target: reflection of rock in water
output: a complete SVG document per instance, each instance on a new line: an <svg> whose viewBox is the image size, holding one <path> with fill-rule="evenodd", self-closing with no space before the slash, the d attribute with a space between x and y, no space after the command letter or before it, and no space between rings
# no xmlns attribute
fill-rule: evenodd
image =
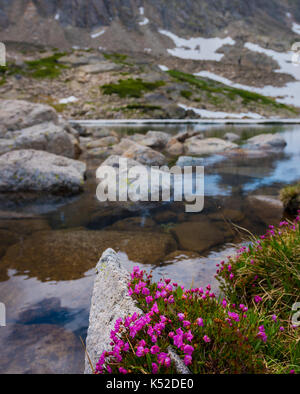
<svg viewBox="0 0 300 394"><path fill-rule="evenodd" d="M73 333L55 325L41 324L43 325L21 325L17 324L15 325L1 329L0 336L0 346L1 350L0 365L0 373L29 374L62 374L79 373L83 372L84 366L84 353L79 339Z"/></svg>
<svg viewBox="0 0 300 394"><path fill-rule="evenodd" d="M53 297L48 299L45 299L28 309L20 313L17 324L33 325L40 324L55 324L64 325L72 321L74 317L74 315L80 313L77 309L73 310L70 308L63 308L61 305L61 299Z"/></svg>
<svg viewBox="0 0 300 394"><path fill-rule="evenodd" d="M89 269L93 268L104 250L110 247L126 252L132 260L151 264L161 260L169 253L177 248L176 242L171 235L162 233L107 231L89 231L82 229L71 231L57 231L37 233L28 238L23 242L9 248L1 263L3 269L13 268L17 270L19 274L27 271L28 277L36 277L42 281L55 280L71 280L81 278Z"/></svg>

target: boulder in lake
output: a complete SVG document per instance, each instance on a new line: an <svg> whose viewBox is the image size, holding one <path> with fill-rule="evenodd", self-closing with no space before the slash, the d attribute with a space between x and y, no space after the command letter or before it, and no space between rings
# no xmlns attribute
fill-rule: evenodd
<svg viewBox="0 0 300 394"><path fill-rule="evenodd" d="M19 150L6 153L0 157L0 192L19 192L17 191L33 192L62 193L75 194L79 193L83 188L86 165L82 162L55 155L44 151L28 150Z"/></svg>
<svg viewBox="0 0 300 394"><path fill-rule="evenodd" d="M9 133L13 137L9 139L0 139L0 154L8 152L12 150L27 149L31 149L45 151L58 155L74 158L78 155L79 146L76 138L71 134L66 132L63 125L47 122Z"/></svg>
<svg viewBox="0 0 300 394"><path fill-rule="evenodd" d="M200 139L196 137L193 137L186 140L184 144L185 152L188 155L204 155L213 154L221 152L227 151L238 148L238 145L218 138L214 138Z"/></svg>
<svg viewBox="0 0 300 394"><path fill-rule="evenodd" d="M144 138L140 143L151 148L156 148L163 149L167 144L171 138L171 137L168 133L156 131L148 131Z"/></svg>
<svg viewBox="0 0 300 394"><path fill-rule="evenodd" d="M280 149L284 148L287 144L285 140L281 135L277 133L278 134L261 134L251 138L247 140L247 144L248 148L255 149L267 149L265 150L272 149Z"/></svg>

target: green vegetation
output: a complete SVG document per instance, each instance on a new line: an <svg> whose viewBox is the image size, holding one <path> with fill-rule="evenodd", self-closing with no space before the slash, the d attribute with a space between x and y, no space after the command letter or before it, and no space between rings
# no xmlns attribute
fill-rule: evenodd
<svg viewBox="0 0 300 394"><path fill-rule="evenodd" d="M66 53L56 53L51 56L38 59L30 61L26 61L23 67L16 65L13 63L8 64L7 67L0 68L0 78L2 75L2 84L5 83L7 77L13 75L17 75L17 74L28 77L39 78L55 78L59 76L62 70L68 68L68 66L58 63L58 59L66 55ZM1 85L1 79L0 82Z"/></svg>
<svg viewBox="0 0 300 394"><path fill-rule="evenodd" d="M150 82L143 81L142 79L134 79L130 78L125 80L119 80L118 83L114 83L103 85L101 88L104 94L109 95L116 94L122 98L128 97L141 98L143 94L143 92L152 91L166 84L162 81Z"/></svg>
<svg viewBox="0 0 300 394"><path fill-rule="evenodd" d="M182 97L187 98L185 99L190 100L193 95L193 92L186 90L182 90L180 93Z"/></svg>
<svg viewBox="0 0 300 394"><path fill-rule="evenodd" d="M159 106L143 104L133 103L134 104L129 104L123 107L116 108L113 110L118 111L120 110L125 111L132 111L136 110L145 112L149 112L157 110L161 110L162 108Z"/></svg>
<svg viewBox="0 0 300 394"><path fill-rule="evenodd" d="M291 317L293 304L300 301L300 216L294 222L281 222L278 228L271 226L267 233L258 240L254 238L248 247L243 247L239 250L238 255L218 264L217 276L224 294L218 301L209 284L205 289L201 288L185 289L167 278L157 283L152 282L152 275L135 266L128 286L129 293L142 311L142 315L135 314L117 320L114 328L111 332L112 348L111 352L103 352L95 369L95 374L110 373L175 373L176 369L169 352L170 347L177 354L192 373L210 374L257 373L300 373L300 346L299 327L293 325Z"/></svg>
<svg viewBox="0 0 300 394"><path fill-rule="evenodd" d="M218 278L221 284L221 288L231 303L242 302L249 306L261 319L270 318L276 323L280 321L280 329L284 335L280 342L269 343L265 351L265 358L269 367L278 373L283 372L287 365L300 372L300 340L298 327L292 325L292 307L295 303L300 301L300 228L299 223L300 217L297 217L294 223L285 221L281 222L278 228L271 226L265 235L258 240L254 239L249 248L243 247L237 256L229 259L226 263L222 262L218 270Z"/></svg>
<svg viewBox="0 0 300 394"><path fill-rule="evenodd" d="M280 193L280 198L284 205L285 209L286 209L292 213L296 213L300 208L300 183L298 183L298 184L290 186L288 186L282 189Z"/></svg>
<svg viewBox="0 0 300 394"><path fill-rule="evenodd" d="M25 62L28 68L28 74L35 78L57 78L60 74L62 69L68 68L67 66L62 64L58 63L58 59L66 55L65 53L56 53L49 57L41 58L37 60L29 61Z"/></svg>
<svg viewBox="0 0 300 394"><path fill-rule="evenodd" d="M176 70L169 70L168 73L175 79L180 82L184 82L188 83L192 86L202 91L211 94L207 97L212 98L214 94L227 96L226 97L233 101L240 97L245 105L250 103L254 103L272 107L276 109L282 109L287 110L294 113L298 113L297 109L291 107L284 104L278 103L274 100L259 94L240 89L233 88L212 80L197 77L191 74L186 73Z"/></svg>
<svg viewBox="0 0 300 394"><path fill-rule="evenodd" d="M127 65L129 66L133 64L126 62L126 61L128 57L127 55L116 53L110 54L104 53L103 56L104 56L106 60L110 60L112 62L117 63L115 64Z"/></svg>

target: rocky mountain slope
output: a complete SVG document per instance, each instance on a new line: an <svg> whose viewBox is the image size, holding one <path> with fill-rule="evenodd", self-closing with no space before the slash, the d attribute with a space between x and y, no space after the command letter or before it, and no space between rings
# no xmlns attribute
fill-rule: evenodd
<svg viewBox="0 0 300 394"><path fill-rule="evenodd" d="M17 98L47 103L75 118L86 117L91 118L156 117L160 118L193 116L208 117L230 117L234 112L239 117L295 117L300 107L300 70L292 62L291 45L300 40L300 0L106 0L0 0L0 38L7 46L8 68L0 70L0 94L7 99Z"/></svg>
<svg viewBox="0 0 300 394"><path fill-rule="evenodd" d="M300 1L286 0L197 0L92 0L88 1L82 0L0 0L0 23L2 40L22 41L38 44L47 44L58 47L79 46L83 45L92 47L112 45L118 50L129 49L133 51L142 51L146 48L151 48L156 54L165 48L165 39L158 34L159 29L170 31L184 37L198 36L209 37L229 35L234 39L246 39L254 36L258 42L269 42L271 47L286 47L295 34L292 29L293 23L300 23Z"/></svg>

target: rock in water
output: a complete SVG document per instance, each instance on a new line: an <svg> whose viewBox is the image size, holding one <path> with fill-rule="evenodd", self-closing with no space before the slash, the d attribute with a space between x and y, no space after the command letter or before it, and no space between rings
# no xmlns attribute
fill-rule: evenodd
<svg viewBox="0 0 300 394"><path fill-rule="evenodd" d="M277 133L278 134L261 134L251 138L247 140L247 145L249 148L258 149L273 149L284 148L287 144L285 140L281 135Z"/></svg>
<svg viewBox="0 0 300 394"><path fill-rule="evenodd" d="M76 154L76 147L77 141L75 137L65 131L63 125L57 125L51 122L43 123L10 133L13 138L9 139L0 139L0 154L19 149L31 149L40 150L59 155L65 156L71 158L75 158Z"/></svg>
<svg viewBox="0 0 300 394"><path fill-rule="evenodd" d="M47 152L31 150L20 150L6 153L0 157L0 192L16 192L21 191L46 192L55 194L65 192L69 194L78 194L83 188L86 165L82 162L55 155Z"/></svg>
<svg viewBox="0 0 300 394"><path fill-rule="evenodd" d="M236 149L239 145L217 138L198 139L197 137L193 137L186 140L184 144L186 155L201 155L212 154L220 152L228 151L229 150Z"/></svg>
<svg viewBox="0 0 300 394"><path fill-rule="evenodd" d="M37 104L25 101L19 100L0 100L0 138L3 138L5 133L8 131L13 131L18 130L32 126L40 123L49 122L58 123L58 116L55 110L50 106L42 104Z"/></svg>

